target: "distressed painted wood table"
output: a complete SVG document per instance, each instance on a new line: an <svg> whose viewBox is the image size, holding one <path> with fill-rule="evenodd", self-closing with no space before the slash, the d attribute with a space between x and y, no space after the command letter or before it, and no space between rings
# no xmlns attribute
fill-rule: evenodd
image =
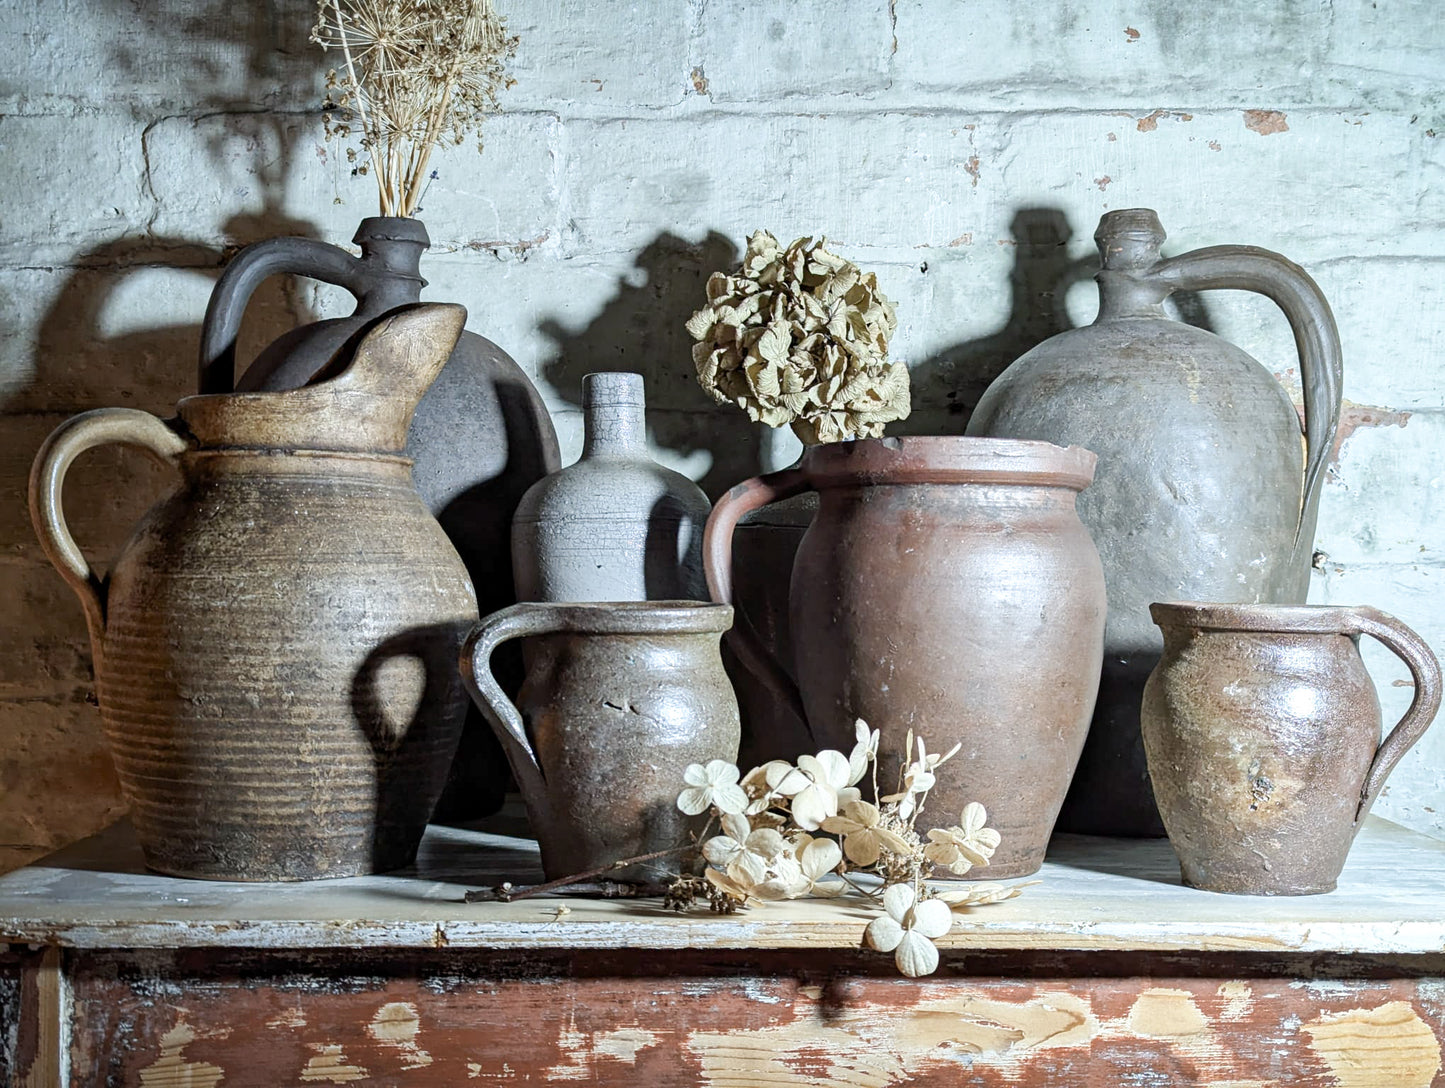
<svg viewBox="0 0 1445 1088"><path fill-rule="evenodd" d="M939 973L922 981L898 978L890 957L859 950L867 904L808 901L763 906L735 916L665 913L655 901L536 900L464 905L466 889L537 876L534 844L502 834L431 828L415 868L387 876L293 885L245 885L176 880L148 874L125 824L1 879L0 1059L8 1084L196 1088L296 1085L442 1085L585 1082L621 1085L1042 1085L1423 1086L1445 1083L1445 844L1374 819L1362 832L1339 890L1327 896L1272 900L1218 896L1181 887L1168 843L1060 838L1036 886L1014 901L976 910L946 939Z"/></svg>

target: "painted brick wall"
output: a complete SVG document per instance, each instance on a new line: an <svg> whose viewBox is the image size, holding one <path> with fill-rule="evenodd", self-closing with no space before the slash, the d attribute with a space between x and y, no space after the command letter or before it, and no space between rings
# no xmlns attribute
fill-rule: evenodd
<svg viewBox="0 0 1445 1088"><path fill-rule="evenodd" d="M914 371L915 415L901 431L958 433L986 382L1028 346L1093 316L1091 230L1105 209L1144 205L1160 211L1173 252L1232 241L1281 250L1313 272L1333 302L1345 343L1347 428L1323 498L1314 600L1374 603L1401 616L1445 650L1445 296L1445 9L1433 0L1179 3L958 0L503 0L521 48L483 156L466 147L441 155L423 216L434 240L428 297L466 303L472 327L509 349L547 392L569 460L580 449L579 378L593 368L632 368L647 375L653 438L662 457L717 492L746 475L790 461L797 446L710 405L693 384L683 328L708 272L731 262L749 230L766 226L783 239L820 231L870 269L899 304L898 354ZM81 611L34 543L23 502L27 467L42 437L67 415L102 404L166 411L192 386L199 320L220 265L236 245L291 231L345 243L375 195L322 140L318 115L323 59L307 39L313 4L169 0L127 5L0 0L0 414L0 859L12 865L105 824L122 810L99 733ZM66 493L77 535L95 557L110 555L166 482L140 458L109 450L83 458ZM1445 725L1402 763L1377 811L1411 826L1445 835ZM1217 292L1194 314L1292 381L1295 355L1285 321L1263 300ZM242 354L296 322L341 311L344 299L308 283L270 283L255 302ZM1401 668L1370 650L1388 716L1409 701Z"/></svg>

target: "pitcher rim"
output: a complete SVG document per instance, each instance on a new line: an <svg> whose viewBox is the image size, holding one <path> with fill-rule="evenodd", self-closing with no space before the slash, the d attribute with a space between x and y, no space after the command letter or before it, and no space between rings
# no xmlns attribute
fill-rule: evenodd
<svg viewBox="0 0 1445 1088"><path fill-rule="evenodd" d="M806 447L799 464L817 488L855 484L964 483L1057 487L1081 491L1093 482L1097 460L1095 453L1079 446L1062 447L1045 441L952 435L944 436L906 436L863 439Z"/></svg>
<svg viewBox="0 0 1445 1088"><path fill-rule="evenodd" d="M1158 627L1189 627L1205 630L1287 633L1319 633L1340 634L1357 628L1353 620L1354 607L1339 605L1281 604L1251 604L1191 601L1152 602L1149 613Z"/></svg>
<svg viewBox="0 0 1445 1088"><path fill-rule="evenodd" d="M610 602L521 602L511 608L519 612L537 612L553 614L561 622L549 633L558 634L642 635L669 634L722 634L731 628L734 616L733 605L694 600L663 600Z"/></svg>

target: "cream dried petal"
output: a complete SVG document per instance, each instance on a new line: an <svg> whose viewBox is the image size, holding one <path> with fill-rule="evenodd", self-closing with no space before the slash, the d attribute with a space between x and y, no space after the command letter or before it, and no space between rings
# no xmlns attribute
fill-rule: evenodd
<svg viewBox="0 0 1445 1088"><path fill-rule="evenodd" d="M875 950L886 953L891 952L898 948L904 937L905 931L900 923L889 915L884 915L873 919L865 929L865 941Z"/></svg>
<svg viewBox="0 0 1445 1088"><path fill-rule="evenodd" d="M915 904L910 913L907 927L930 938L940 937L948 933L954 922L947 904L935 899L925 899Z"/></svg>
<svg viewBox="0 0 1445 1088"><path fill-rule="evenodd" d="M911 978L923 977L935 972L939 962L939 951L930 939L920 933L911 930L904 932L895 952L895 962L902 974Z"/></svg>

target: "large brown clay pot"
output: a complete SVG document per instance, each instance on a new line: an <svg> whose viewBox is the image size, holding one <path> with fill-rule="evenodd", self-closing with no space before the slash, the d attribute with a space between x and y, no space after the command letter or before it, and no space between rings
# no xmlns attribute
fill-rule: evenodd
<svg viewBox="0 0 1445 1088"><path fill-rule="evenodd" d="M467 700L454 664L457 648L476 617L476 601L462 561L411 483L410 462L401 455L413 409L449 355L466 319L463 307L434 305L401 310L380 322L326 379L292 392L189 396L171 422L131 409L101 409L75 417L53 432L36 459L29 488L33 521L45 552L81 598L89 623L102 719L148 866L173 875L232 880L287 880L345 876L400 867L412 859L456 748ZM103 580L91 568L68 531L59 502L67 469L83 451L109 442L135 446L179 470L182 485L145 515Z"/></svg>
<svg viewBox="0 0 1445 1088"><path fill-rule="evenodd" d="M705 563L714 600L729 601L747 570L732 571L731 535L745 512L811 488L819 493L819 509L803 538L793 569L790 608L796 687L745 626L734 629L736 650L790 702L801 705L818 747L848 750L859 716L880 730L880 785L894 783L910 728L935 753L961 742L963 750L941 772L919 827L955 824L965 803L982 801L1003 842L984 876L1011 877L1036 871L1082 747L1098 683L1106 600L1099 558L1075 510L1075 496L1092 478L1094 454L1044 443L948 437L906 437L810 446L794 468L748 480L717 502L705 536Z"/></svg>
<svg viewBox="0 0 1445 1088"><path fill-rule="evenodd" d="M522 792L547 877L554 879L607 866L618 860L686 845L693 822L676 807L688 764L736 760L739 738L738 706L720 659L720 638L732 624L732 607L689 601L582 603L523 602L485 618L468 639L459 660L473 698L497 732ZM510 640L530 636L527 677L514 705L491 675L490 658L497 647ZM608 872L610 880L655 881L661 872L677 871L677 857Z"/></svg>
<svg viewBox="0 0 1445 1088"><path fill-rule="evenodd" d="M1060 817L1060 829L1093 834L1160 835L1164 831L1150 790L1138 723L1143 685L1162 649L1147 609L1155 601L1177 598L1254 603L1303 603L1307 594L1318 501L1341 407L1341 347L1335 323L1323 294L1304 270L1278 254L1251 246L1218 246L1160 259L1165 230L1149 209L1123 209L1104 214L1095 236L1101 256L1098 317L1092 325L1057 334L1019 358L988 388L968 422L968 434L1084 446L1099 455L1097 479L1080 498L1079 511L1101 554L1109 596L1103 669L1096 711L1075 781ZM1163 304L1174 292L1237 289L1262 293L1280 306L1296 337L1304 399L1305 433L1289 396L1269 369L1223 338L1169 317Z"/></svg>
<svg viewBox="0 0 1445 1088"><path fill-rule="evenodd" d="M1141 727L1155 794L1186 884L1222 892L1270 895L1314 894L1333 889L1355 835L1392 769L1429 726L1441 701L1441 673L1436 659L1420 637L1393 617L1368 607L1234 605L1184 602L1152 605L1151 612L1164 634L1164 655L1145 686ZM1364 633L1377 638L1404 660L1414 677L1415 693L1411 708L1380 744L1381 713L1376 692L1359 654L1358 640Z"/></svg>

